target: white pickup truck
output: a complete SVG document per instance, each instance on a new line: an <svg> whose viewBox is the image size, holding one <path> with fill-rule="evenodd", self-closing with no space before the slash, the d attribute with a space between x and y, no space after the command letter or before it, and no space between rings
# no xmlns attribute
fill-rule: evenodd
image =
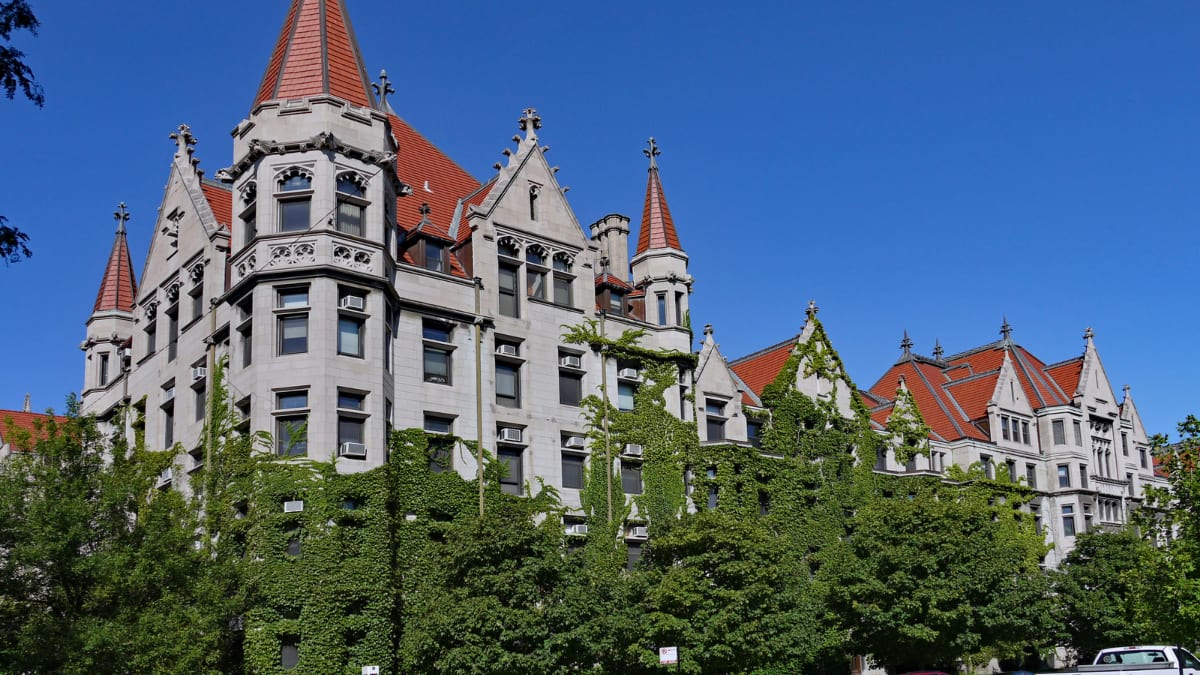
<svg viewBox="0 0 1200 675"><path fill-rule="evenodd" d="M1093 664L1077 666L1071 674L1093 675L1200 675L1200 661L1187 650L1177 646L1146 645L1112 648L1103 650L1097 654Z"/></svg>

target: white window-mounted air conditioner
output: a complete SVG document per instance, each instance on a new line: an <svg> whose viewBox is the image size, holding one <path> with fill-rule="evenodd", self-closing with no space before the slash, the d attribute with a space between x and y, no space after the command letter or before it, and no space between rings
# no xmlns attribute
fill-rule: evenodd
<svg viewBox="0 0 1200 675"><path fill-rule="evenodd" d="M648 528L645 526L635 526L630 528L629 535L631 538L635 538L644 539L648 537Z"/></svg>
<svg viewBox="0 0 1200 675"><path fill-rule="evenodd" d="M622 379L635 380L639 379L639 371L634 368L623 368L618 371L618 377Z"/></svg>
<svg viewBox="0 0 1200 675"><path fill-rule="evenodd" d="M565 533L568 535L586 535L588 532L588 525L584 524L568 524L565 529Z"/></svg>
<svg viewBox="0 0 1200 675"><path fill-rule="evenodd" d="M347 295L342 298L340 302L340 308L363 311L365 307L365 300L363 297L354 295Z"/></svg>
<svg viewBox="0 0 1200 675"><path fill-rule="evenodd" d="M523 442L523 430L519 428L506 427L499 429L498 440L502 442L512 442L519 443Z"/></svg>
<svg viewBox="0 0 1200 675"><path fill-rule="evenodd" d="M633 457L641 457L643 454L643 446L636 444L626 444L623 449L622 454Z"/></svg>
<svg viewBox="0 0 1200 675"><path fill-rule="evenodd" d="M207 368L203 366L199 366L191 368L191 377L193 381L198 381L205 378L207 374Z"/></svg>
<svg viewBox="0 0 1200 675"><path fill-rule="evenodd" d="M496 346L496 354L503 356L514 357L518 356L519 353L517 345L507 344L501 344Z"/></svg>
<svg viewBox="0 0 1200 675"><path fill-rule="evenodd" d="M343 457L359 459L365 459L367 453L365 444L354 442L343 442L339 449L339 456Z"/></svg>
<svg viewBox="0 0 1200 675"><path fill-rule="evenodd" d="M568 436L564 443L564 447L574 449L581 449L585 447L586 443L585 439L580 436Z"/></svg>
<svg viewBox="0 0 1200 675"><path fill-rule="evenodd" d="M302 512L304 509L304 502L301 500L293 500L283 502L283 509L284 513L293 513Z"/></svg>
<svg viewBox="0 0 1200 675"><path fill-rule="evenodd" d="M568 355L560 357L560 366L571 368L581 368L581 357L574 355Z"/></svg>

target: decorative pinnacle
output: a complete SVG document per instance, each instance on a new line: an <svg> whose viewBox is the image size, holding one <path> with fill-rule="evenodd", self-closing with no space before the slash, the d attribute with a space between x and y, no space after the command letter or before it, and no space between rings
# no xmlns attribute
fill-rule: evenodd
<svg viewBox="0 0 1200 675"><path fill-rule="evenodd" d="M23 408L23 412L31 412L31 397L29 393L26 393L24 400ZM1126 386L1126 390L1128 390L1128 386Z"/></svg>
<svg viewBox="0 0 1200 675"><path fill-rule="evenodd" d="M656 169L657 167L656 157L661 155L661 151L658 146L654 137L649 137L648 142L649 148L643 150L644 155L650 160L650 169Z"/></svg>
<svg viewBox="0 0 1200 675"><path fill-rule="evenodd" d="M126 208L126 204L122 202L118 205L118 210L114 211L113 216L118 223L117 234L126 234L125 223L129 220L130 216Z"/></svg>
<svg viewBox="0 0 1200 675"><path fill-rule="evenodd" d="M807 316L811 319L814 319L819 311L819 308L814 300L810 298L806 311Z"/></svg>
<svg viewBox="0 0 1200 675"><path fill-rule="evenodd" d="M902 341L900 345L903 351L906 356L911 354L911 350L913 343L908 334L905 328Z"/></svg>
<svg viewBox="0 0 1200 675"><path fill-rule="evenodd" d="M186 124L180 124L177 132L172 132L168 137L176 142L178 147L177 153L190 155L195 151L193 146L197 143L197 139L191 134L190 127Z"/></svg>
<svg viewBox="0 0 1200 675"><path fill-rule="evenodd" d="M940 361L944 355L944 350L940 344L940 340L935 339L935 347L932 353L933 358Z"/></svg>
<svg viewBox="0 0 1200 675"><path fill-rule="evenodd" d="M1003 319L1002 326L1000 332L1004 341L1007 342L1011 342L1012 328L1007 321L1006 315Z"/></svg>
<svg viewBox="0 0 1200 675"><path fill-rule="evenodd" d="M396 92L389 79L386 70L381 69L379 77L380 83L372 83L372 87L376 95L380 100L380 108L388 108L387 96Z"/></svg>
<svg viewBox="0 0 1200 675"><path fill-rule="evenodd" d="M531 107L525 109L522 116L519 120L519 126L521 130L526 132L530 136L536 137L536 130L541 128L541 118L537 113L536 109Z"/></svg>
<svg viewBox="0 0 1200 675"><path fill-rule="evenodd" d="M1090 340L1094 337L1094 333L1092 327L1087 327L1083 336L1085 340Z"/></svg>
<svg viewBox="0 0 1200 675"><path fill-rule="evenodd" d="M426 219L431 211L431 207L426 203L422 203L417 211L422 215L422 219Z"/></svg>

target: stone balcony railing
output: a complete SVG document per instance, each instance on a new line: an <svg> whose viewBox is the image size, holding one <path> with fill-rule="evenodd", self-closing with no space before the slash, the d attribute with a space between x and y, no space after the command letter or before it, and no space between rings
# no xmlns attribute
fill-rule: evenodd
<svg viewBox="0 0 1200 675"><path fill-rule="evenodd" d="M333 233L323 232L319 233L307 233L297 236L273 236L256 239L251 245L240 250L232 259L232 282L234 286L253 273L299 268L327 266L340 267L376 276L385 276L388 272L384 254L377 246Z"/></svg>

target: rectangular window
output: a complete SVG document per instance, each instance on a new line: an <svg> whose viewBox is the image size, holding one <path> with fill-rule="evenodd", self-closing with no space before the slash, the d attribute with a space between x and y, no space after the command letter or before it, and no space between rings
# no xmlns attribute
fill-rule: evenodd
<svg viewBox="0 0 1200 675"><path fill-rule="evenodd" d="M1017 480L1017 475L1016 462L1013 460L1006 460L1008 476L1009 481L1015 483Z"/></svg>
<svg viewBox="0 0 1200 675"><path fill-rule="evenodd" d="M1147 451L1144 447L1138 447L1140 467L1144 469L1148 468Z"/></svg>
<svg viewBox="0 0 1200 675"><path fill-rule="evenodd" d="M756 421L748 420L746 424L747 426L747 437L752 446L756 448L761 448L761 441L762 423Z"/></svg>
<svg viewBox="0 0 1200 675"><path fill-rule="evenodd" d="M174 445L175 439L175 426L174 405L172 401L162 407L164 430L163 428L164 448L169 448Z"/></svg>
<svg viewBox="0 0 1200 675"><path fill-rule="evenodd" d="M336 229L340 232L358 237L363 237L364 213L365 207L360 204L339 198L337 206L337 220Z"/></svg>
<svg viewBox="0 0 1200 675"><path fill-rule="evenodd" d="M108 353L104 353L99 355L98 381L100 386L104 386L108 384L109 378L109 369L110 357Z"/></svg>
<svg viewBox="0 0 1200 675"><path fill-rule="evenodd" d="M554 287L554 303L563 306L573 306L572 277L556 274L553 279Z"/></svg>
<svg viewBox="0 0 1200 675"><path fill-rule="evenodd" d="M1077 420L1073 421L1074 441L1076 446L1083 447L1083 442L1081 426L1081 422Z"/></svg>
<svg viewBox="0 0 1200 675"><path fill-rule="evenodd" d="M156 350L156 325L153 319L149 319L149 322L145 329L146 349L145 353L148 355L154 354Z"/></svg>
<svg viewBox="0 0 1200 675"><path fill-rule="evenodd" d="M242 214L242 218L245 226L244 231L244 235L243 246L249 246L257 236L256 204L252 204L249 209Z"/></svg>
<svg viewBox="0 0 1200 675"><path fill-rule="evenodd" d="M527 293L529 297L545 300L547 293L546 282L547 272L529 266L526 270L526 277Z"/></svg>
<svg viewBox="0 0 1200 675"><path fill-rule="evenodd" d="M657 302L658 325L667 325L667 298L666 293L658 293L656 298Z"/></svg>
<svg viewBox="0 0 1200 675"><path fill-rule="evenodd" d="M425 414L423 422L423 428L425 432L448 435L453 433L453 418L445 417L437 415Z"/></svg>
<svg viewBox="0 0 1200 675"><path fill-rule="evenodd" d="M580 406L582 398L582 375L578 373L563 370L559 370L560 405Z"/></svg>
<svg viewBox="0 0 1200 675"><path fill-rule="evenodd" d="M517 290L519 286L518 277L520 268L506 264L500 264L498 270L498 278L499 313L504 316L520 318Z"/></svg>
<svg viewBox="0 0 1200 675"><path fill-rule="evenodd" d="M725 419L711 416L707 418L707 441L720 441L725 440Z"/></svg>
<svg viewBox="0 0 1200 675"><path fill-rule="evenodd" d="M609 291L608 313L618 316L624 316L625 314L624 294L614 290Z"/></svg>
<svg viewBox="0 0 1200 675"><path fill-rule="evenodd" d="M1065 505L1061 507L1063 524L1063 535L1072 537L1076 535L1074 513L1074 509L1072 505Z"/></svg>
<svg viewBox="0 0 1200 675"><path fill-rule="evenodd" d="M1071 485L1069 470L1069 466L1067 465L1061 464L1057 466L1058 484L1060 488L1070 487Z"/></svg>
<svg viewBox="0 0 1200 675"><path fill-rule="evenodd" d="M276 415L276 451L279 456L305 456L307 453L308 391L297 391L281 392L276 395L276 411L296 411Z"/></svg>
<svg viewBox="0 0 1200 675"><path fill-rule="evenodd" d="M719 489L717 484L714 482L709 485L708 491L707 508L711 510L717 508L718 502ZM707 478L711 481L715 481L717 472L715 467L708 467L706 474Z"/></svg>
<svg viewBox="0 0 1200 675"><path fill-rule="evenodd" d="M338 331L337 348L338 354L359 357L363 356L364 327L365 321L361 318L352 316L340 315L338 319Z"/></svg>
<svg viewBox="0 0 1200 675"><path fill-rule="evenodd" d="M1128 434L1125 432L1121 432L1121 440L1122 450L1123 456L1129 456L1128 443Z"/></svg>
<svg viewBox="0 0 1200 675"><path fill-rule="evenodd" d="M424 381L439 384L450 384L451 364L451 351L442 348L426 345L423 352Z"/></svg>
<svg viewBox="0 0 1200 675"><path fill-rule="evenodd" d="M307 287L280 290L277 295L277 307L281 309L287 309L308 308L309 304L309 296Z"/></svg>
<svg viewBox="0 0 1200 675"><path fill-rule="evenodd" d="M1086 489L1088 488L1088 469L1087 464L1080 464L1079 467L1080 487Z"/></svg>
<svg viewBox="0 0 1200 675"><path fill-rule="evenodd" d="M635 570L639 564L642 557L642 543L630 542L627 545L627 553L626 570L631 572Z"/></svg>
<svg viewBox="0 0 1200 675"><path fill-rule="evenodd" d="M1054 420L1051 422L1053 445L1063 445L1066 443L1065 438L1064 422L1061 420Z"/></svg>
<svg viewBox="0 0 1200 675"><path fill-rule="evenodd" d="M278 332L279 338L278 351L280 355L307 353L308 323L308 314L299 314L297 315L283 315L278 318Z"/></svg>
<svg viewBox="0 0 1200 675"><path fill-rule="evenodd" d="M203 315L203 290L202 286L193 290L190 296L191 300L191 315L190 320L193 321L200 319Z"/></svg>
<svg viewBox="0 0 1200 675"><path fill-rule="evenodd" d="M1033 489L1037 489L1036 465L1027 463L1025 467L1026 471L1026 482L1027 486Z"/></svg>
<svg viewBox="0 0 1200 675"><path fill-rule="evenodd" d="M1006 416L1001 416L1000 418L1002 434L1002 438L1005 440L1010 440L1009 422L1009 418Z"/></svg>
<svg viewBox="0 0 1200 675"><path fill-rule="evenodd" d="M675 325L680 326L684 326L683 313L683 302L684 294L678 291L675 295L675 303L674 307L675 313Z"/></svg>
<svg viewBox="0 0 1200 675"><path fill-rule="evenodd" d="M250 366L253 361L253 349L252 330L251 326L248 322L246 325L239 329L240 343L240 347L242 359L241 363L243 368Z"/></svg>
<svg viewBox="0 0 1200 675"><path fill-rule="evenodd" d="M168 324L168 360L173 361L177 355L177 348L179 332L178 311L178 307L174 306L167 312Z"/></svg>
<svg viewBox="0 0 1200 675"><path fill-rule="evenodd" d="M642 481L642 468L640 464L629 464L622 460L621 467L622 490L625 494L642 494L643 490Z"/></svg>
<svg viewBox="0 0 1200 675"><path fill-rule="evenodd" d="M279 232L302 232L308 230L310 226L310 198L305 198L296 199L280 200L279 205Z"/></svg>
<svg viewBox="0 0 1200 675"><path fill-rule="evenodd" d="M523 472L522 451L514 449L501 449L498 454L501 465L505 468L504 476L500 480L502 493L520 496L523 492Z"/></svg>
<svg viewBox="0 0 1200 675"><path fill-rule="evenodd" d="M496 400L497 404L505 407L514 408L520 407L520 366L514 363L497 361L495 365L496 391Z"/></svg>
<svg viewBox="0 0 1200 675"><path fill-rule="evenodd" d="M582 489L584 485L584 472L585 462L582 455L563 451L561 457L562 484L563 488Z"/></svg>
<svg viewBox="0 0 1200 675"><path fill-rule="evenodd" d="M426 269L437 272L447 272L446 258L447 248L442 244L437 242L426 240L424 243L424 248L423 265Z"/></svg>
<svg viewBox="0 0 1200 675"><path fill-rule="evenodd" d="M1027 445L1031 445L1029 422L1023 421L1021 422L1022 440L1023 444Z"/></svg>
<svg viewBox="0 0 1200 675"><path fill-rule="evenodd" d="M366 420L360 416L338 415L338 430L337 447L340 453L350 456L354 456L358 446L365 446L365 426Z"/></svg>
<svg viewBox="0 0 1200 675"><path fill-rule="evenodd" d="M203 421L205 417L206 399L206 392L204 387L194 389L194 399L195 421Z"/></svg>
<svg viewBox="0 0 1200 675"><path fill-rule="evenodd" d="M636 384L625 382L619 382L618 387L617 406L620 411L632 411L634 407L636 388Z"/></svg>
<svg viewBox="0 0 1200 675"><path fill-rule="evenodd" d="M995 478L993 462L991 457L987 455L981 455L980 459L981 467L985 476L989 479L993 479Z"/></svg>
<svg viewBox="0 0 1200 675"><path fill-rule="evenodd" d="M453 418L429 414L424 415L423 428L427 433L445 435L446 439L434 437L428 440L429 456L429 468L431 472L438 473L444 472L452 466L452 453L454 442L449 436L453 433Z"/></svg>
<svg viewBox="0 0 1200 675"><path fill-rule="evenodd" d="M298 665L299 657L299 639L292 637L285 637L282 642L280 653L280 664L282 669L287 670L293 669Z"/></svg>

